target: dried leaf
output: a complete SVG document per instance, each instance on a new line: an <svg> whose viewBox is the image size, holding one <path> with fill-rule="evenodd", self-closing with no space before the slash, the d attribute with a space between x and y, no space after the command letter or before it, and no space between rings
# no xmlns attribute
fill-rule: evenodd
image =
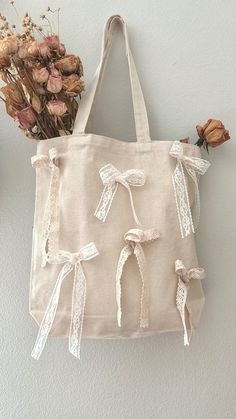
<svg viewBox="0 0 236 419"><path fill-rule="evenodd" d="M39 114L42 112L42 104L40 99L37 95L33 94L31 101L32 106L35 111Z"/></svg>

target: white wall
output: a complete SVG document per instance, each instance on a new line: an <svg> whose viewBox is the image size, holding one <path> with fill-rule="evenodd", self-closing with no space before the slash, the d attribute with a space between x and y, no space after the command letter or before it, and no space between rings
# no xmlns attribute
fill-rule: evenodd
<svg viewBox="0 0 236 419"><path fill-rule="evenodd" d="M144 2L140 0L66 0L51 3L52 8L58 4L62 7L61 37L69 50L80 55L84 64L86 81L90 80L98 61L103 22L112 14L119 13L128 21L131 44L145 94L153 139L169 140L189 136L195 140L195 123L203 123L210 117L221 118L230 130L233 139L221 147L210 151L212 166L201 182L201 200L202 204L201 223L197 238L200 263L206 268L208 275L204 283L206 303L200 326L189 348L183 348L182 334L161 335L143 340L128 341L83 341L81 363L68 354L66 339L50 339L39 363L29 357L38 328L28 313L28 300L32 229L34 206L35 173L31 167L30 158L36 151L36 144L24 138L16 126L5 114L2 105L0 120L0 189L1 233L0 237L1 273L0 278L1 312L0 419L99 419L112 418L153 419L232 419L236 418L236 240L236 146L235 142L236 132L236 4L234 0L162 0L151 0ZM118 52L122 50L115 42L117 54L111 56L112 78L108 76L102 96L97 103L98 117L94 118L94 130L119 138L133 139L132 111L125 58L120 59ZM18 0L18 8L36 15L48 6L48 0L37 2ZM0 5L1 13L7 13L7 1Z"/></svg>

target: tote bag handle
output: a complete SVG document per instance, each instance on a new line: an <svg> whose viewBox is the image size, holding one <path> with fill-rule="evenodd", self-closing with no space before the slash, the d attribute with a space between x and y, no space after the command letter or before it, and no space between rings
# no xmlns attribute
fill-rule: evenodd
<svg viewBox="0 0 236 419"><path fill-rule="evenodd" d="M74 127L73 134L80 134L85 133L85 131L94 101L98 88L101 83L102 76L103 76L110 49L111 49L113 28L115 21L122 25L123 33L125 40L126 54L128 61L129 73L130 79L134 113L135 125L137 140L139 142L146 142L151 141L150 137L148 120L145 103L141 87L129 44L128 38L127 27L122 17L118 15L113 15L108 20L104 28L101 53L101 58L98 66L92 81L88 87L86 92L82 98L78 109Z"/></svg>

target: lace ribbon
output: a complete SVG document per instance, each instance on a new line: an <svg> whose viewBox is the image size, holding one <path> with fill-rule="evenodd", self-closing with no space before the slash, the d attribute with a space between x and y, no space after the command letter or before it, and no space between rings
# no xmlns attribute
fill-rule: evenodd
<svg viewBox="0 0 236 419"><path fill-rule="evenodd" d="M116 281L116 289L117 313L117 318L118 326L121 327L121 318L122 314L121 305L121 279L123 271L124 266L128 258L133 254L136 256L138 266L142 282L141 301L140 323L140 327L144 328L148 327L149 323L149 315L148 311L149 305L149 297L146 274L146 264L145 255L143 250L142 245L155 240L159 238L159 234L156 229L152 229L144 231L139 229L131 229L124 235L124 239L126 244L124 248L121 251L119 259L117 268Z"/></svg>
<svg viewBox="0 0 236 419"><path fill-rule="evenodd" d="M37 155L32 157L31 161L33 168L49 168L51 173L50 180L48 195L43 218L41 255L42 253L42 267L46 266L47 261L49 252L51 254L56 253L58 246L59 217L58 214L58 202L59 180L60 172L58 164L57 150L53 148L49 150L49 155Z"/></svg>
<svg viewBox="0 0 236 419"><path fill-rule="evenodd" d="M191 280L201 280L205 278L205 272L203 268L195 267L197 268L186 269L182 261L183 260L176 260L175 265L175 271L178 279L178 283L176 297L176 304L183 324L184 332L184 346L189 345L190 340L192 335L193 328L191 318L191 312L187 302L188 290ZM189 338L186 326L185 315L185 306L187 307L189 315L189 319L191 330Z"/></svg>
<svg viewBox="0 0 236 419"><path fill-rule="evenodd" d="M62 283L74 269L74 276L72 296L72 303L71 318L69 338L69 350L71 354L80 359L80 349L86 298L86 279L83 271L81 262L90 260L98 255L98 251L94 243L92 242L81 248L78 253L72 253L64 251L60 251L51 258L50 255L48 262L54 264L64 264L58 276L50 299L38 332L35 345L32 352L32 357L38 360L44 348L55 317L58 305Z"/></svg>
<svg viewBox="0 0 236 419"><path fill-rule="evenodd" d="M194 232L198 225L200 216L200 200L198 184L199 176L205 174L211 163L198 157L190 157L183 154L183 145L179 141L175 141L172 146L169 154L173 157L177 159L176 167L172 176L172 180L175 194L176 204L179 220L181 234L182 238L186 237L192 232ZM184 168L195 184L195 219L193 223L189 199L185 176L184 172Z"/></svg>
<svg viewBox="0 0 236 419"><path fill-rule="evenodd" d="M117 190L119 184L123 185L127 189L129 193L132 211L136 224L140 225L134 206L132 194L130 186L134 186L136 187L145 185L145 175L143 170L135 169L131 169L126 171L122 173L118 170L111 164L107 164L107 165L101 168L99 172L104 188L100 201L94 215L101 221L105 222L107 216L111 206L112 202Z"/></svg>

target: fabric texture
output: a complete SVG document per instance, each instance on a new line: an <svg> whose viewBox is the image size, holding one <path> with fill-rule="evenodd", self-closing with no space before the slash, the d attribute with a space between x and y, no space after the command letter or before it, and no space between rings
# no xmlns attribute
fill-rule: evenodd
<svg viewBox="0 0 236 419"><path fill-rule="evenodd" d="M80 336L96 338L113 338L146 336L159 332L184 330L187 345L186 328L196 329L205 302L201 281L204 276L204 270L198 268L194 232L199 219L200 203L198 187L199 176L207 170L209 163L201 158L199 147L175 141L151 141L146 110L141 88L129 46L127 28L122 18L116 15L108 19L104 32L100 63L93 79L81 101L77 116L73 135L45 140L38 143L37 155L32 158L32 164L36 171L36 193L32 256L30 299L30 312L42 330L45 325L45 314L54 313L49 320L44 338L40 334L41 346L32 354L37 360L48 336L70 336L70 352L79 358ZM86 127L97 90L102 78L112 42L112 33L117 24L121 25L124 35L132 92L137 142L126 142L86 132ZM83 332L75 331L71 324L78 298L83 307L76 307L83 318L73 324L80 326L83 322ZM92 257L80 257L80 251L89 244L93 247ZM82 290L76 298L75 283ZM180 302L181 284L184 295ZM74 334L78 339L71 344Z"/></svg>

